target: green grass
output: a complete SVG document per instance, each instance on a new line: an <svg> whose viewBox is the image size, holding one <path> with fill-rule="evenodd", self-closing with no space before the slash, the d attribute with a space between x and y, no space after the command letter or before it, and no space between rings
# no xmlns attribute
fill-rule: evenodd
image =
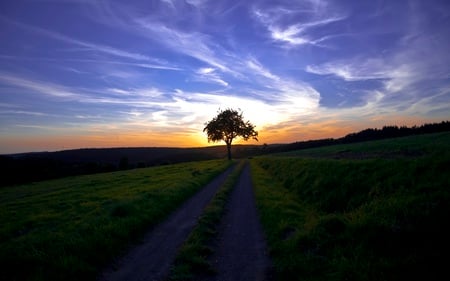
<svg viewBox="0 0 450 281"><path fill-rule="evenodd" d="M204 276L215 272L211 265L209 259L212 253L211 245L213 240L217 234L217 228L224 213L226 204L230 194L236 184L245 162L241 161L224 183L209 204L208 204L199 220L197 225L183 244L180 249L175 260L174 265L171 269L169 280L173 281L194 280L199 276Z"/></svg>
<svg viewBox="0 0 450 281"><path fill-rule="evenodd" d="M440 153L443 149L450 150L450 132L427 134L374 141L370 141L351 144L346 144L326 146L312 149L307 149L275 154L278 156L289 157L309 157L344 158L358 159L371 158L376 158L380 157L387 158L417 157L419 156Z"/></svg>
<svg viewBox="0 0 450 281"><path fill-rule="evenodd" d="M449 247L450 188L450 151L447 143L440 140L448 138L448 134L438 134L425 137L407 138L408 142L417 144L416 148L426 152L421 156L393 158L377 158L360 160L288 157L272 157L256 158L251 161L257 204L266 233L278 280L438 280L438 274L444 274ZM398 144L397 140L390 140L383 143ZM358 145L354 148L349 145L346 149L360 149ZM307 150L296 155L308 155ZM402 147L398 149L409 149L408 145Z"/></svg>
<svg viewBox="0 0 450 281"><path fill-rule="evenodd" d="M99 269L108 263L131 243L136 242L152 226L164 219L167 215L229 165L228 161L204 161L119 172L74 177L0 189L0 269L3 280L94 280Z"/></svg>

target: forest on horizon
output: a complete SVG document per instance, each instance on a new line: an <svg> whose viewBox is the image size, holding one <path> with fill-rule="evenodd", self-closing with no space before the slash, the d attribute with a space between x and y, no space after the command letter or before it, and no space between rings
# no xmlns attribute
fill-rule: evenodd
<svg viewBox="0 0 450 281"><path fill-rule="evenodd" d="M226 157L226 150L224 146L212 146L214 147L191 148L165 148L161 147L135 148L107 148L67 150L54 152L40 152L5 155L0 155L0 169L5 173L0 186L5 186L77 175L100 173L162 165L174 164L184 162L217 159ZM233 153L236 158L243 158L266 154L284 152L340 144L345 144L384 139L450 131L450 120L441 122L409 127L405 126L385 126L380 129L370 128L335 139L331 138L315 140L302 141L286 144L238 145L233 145Z"/></svg>

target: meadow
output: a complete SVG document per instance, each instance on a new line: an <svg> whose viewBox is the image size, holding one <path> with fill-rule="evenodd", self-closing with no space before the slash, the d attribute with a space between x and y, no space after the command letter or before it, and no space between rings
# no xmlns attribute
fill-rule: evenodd
<svg viewBox="0 0 450 281"><path fill-rule="evenodd" d="M172 165L93 175L72 177L17 186L0 188L0 269L3 280L94 280L98 271L116 256L124 252L130 244L138 242L140 237L154 225L167 217L170 212L230 165L229 161L213 160Z"/></svg>
<svg viewBox="0 0 450 281"><path fill-rule="evenodd" d="M276 280L437 280L440 273L444 274L449 246L450 188L450 133L432 134L341 145L335 145L256 157L250 160L257 206L266 235ZM165 218L183 202L233 163L225 160L214 160L162 166L101 174L71 177L16 186L0 188L0 271L4 280L94 280L98 272L115 258L126 252L129 246L138 243L143 234ZM170 276L171 280L184 280L211 270L207 260L211 253L210 243L216 234L215 227L223 214L224 208L240 170L239 166L209 204L196 227L181 248Z"/></svg>
<svg viewBox="0 0 450 281"><path fill-rule="evenodd" d="M339 145L299 151L252 159L252 170L257 203L274 263L277 280L436 280L445 273L449 246L450 184L450 132L344 145Z"/></svg>
<svg viewBox="0 0 450 281"><path fill-rule="evenodd" d="M349 144L340 144L287 152L275 154L273 156L297 157L310 158L329 158L338 159L345 158L350 159L385 158L408 158L426 155L437 155L444 151L450 149L450 132L437 133L409 136L398 138L394 138L361 142Z"/></svg>

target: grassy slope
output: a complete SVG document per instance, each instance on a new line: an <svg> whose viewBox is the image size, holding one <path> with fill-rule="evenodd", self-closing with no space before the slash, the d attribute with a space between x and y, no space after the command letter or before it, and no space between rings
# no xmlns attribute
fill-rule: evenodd
<svg viewBox="0 0 450 281"><path fill-rule="evenodd" d="M372 158L376 157L391 158L407 157L434 154L439 153L445 148L450 148L450 132L445 132L443 133L429 134L389 139L375 141L371 141L349 144L334 145L310 149L300 150L276 154L275 155L284 157L289 156L298 157L343 158L351 158L355 159L362 158Z"/></svg>
<svg viewBox="0 0 450 281"><path fill-rule="evenodd" d="M99 268L108 262L131 242L135 241L151 226L163 219L182 202L229 165L227 161L205 161L111 173L74 177L0 189L0 269L2 276L8 280L93 280Z"/></svg>
<svg viewBox="0 0 450 281"><path fill-rule="evenodd" d="M404 151L410 149L420 150L422 156L385 159L378 157L362 160L344 160L283 157L268 157L251 160L257 201L263 225L266 231L279 280L437 280L437 273L443 273L448 249L450 201L450 134L432 135L345 146L346 150L364 150L364 145L377 154L387 150ZM302 151L290 155L324 155L334 157L333 146L311 151Z"/></svg>

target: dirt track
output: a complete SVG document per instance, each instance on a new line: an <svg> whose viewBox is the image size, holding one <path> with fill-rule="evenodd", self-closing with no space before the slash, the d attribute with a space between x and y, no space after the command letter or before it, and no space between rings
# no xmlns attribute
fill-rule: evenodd
<svg viewBox="0 0 450 281"><path fill-rule="evenodd" d="M186 202L165 221L150 231L143 240L143 243L130 250L128 254L120 259L104 271L99 278L100 281L104 281L109 280L113 281L120 280L133 281L144 280L149 281L153 280L158 281L163 280L167 277L171 265L175 257L178 248L183 242L189 234L196 223L203 210L230 173L233 168L229 168L228 170L217 177L200 191Z"/></svg>
<svg viewBox="0 0 450 281"><path fill-rule="evenodd" d="M232 281L257 280L271 280L270 271L271 263L267 253L265 240L263 235L263 231L259 221L253 192L249 165L247 164L244 168L238 182L233 191L230 199L228 203L226 213L219 228L218 246L213 258L213 265L217 271L217 275L208 280Z"/></svg>
<svg viewBox="0 0 450 281"><path fill-rule="evenodd" d="M218 229L219 233L216 248L211 260L213 265L217 271L216 275L207 277L208 281L213 280L228 281L252 280L257 281L270 280L270 260L266 251L266 246L255 204L249 166L246 164L234 189L227 204L226 213ZM195 225L204 208L212 198L217 190L229 175L232 168L223 173L185 203L164 222L153 229L144 239L143 243L135 247L125 256L120 259L103 272L98 281L112 281L125 280L130 281L147 280L162 281L167 279L170 267L173 262L179 247L187 237Z"/></svg>

